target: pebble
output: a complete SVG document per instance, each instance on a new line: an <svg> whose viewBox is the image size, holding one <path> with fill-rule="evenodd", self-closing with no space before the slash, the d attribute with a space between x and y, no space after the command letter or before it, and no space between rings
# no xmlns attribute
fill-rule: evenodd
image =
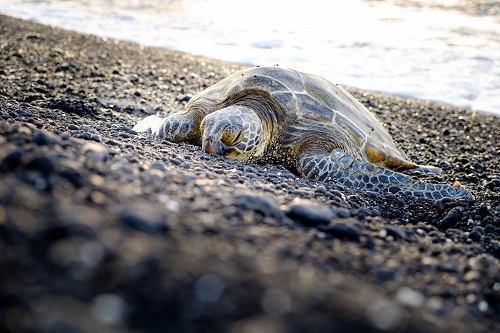
<svg viewBox="0 0 500 333"><path fill-rule="evenodd" d="M345 208L339 207L334 207L331 209L334 215L339 218L347 218L351 217L351 214L349 210Z"/></svg>
<svg viewBox="0 0 500 333"><path fill-rule="evenodd" d="M37 157L30 161L26 164L26 169L31 170L37 171L41 173L46 176L47 176L55 171L55 165L53 161L49 158L45 156L39 156L41 157Z"/></svg>
<svg viewBox="0 0 500 333"><path fill-rule="evenodd" d="M66 169L59 172L59 176L65 179L71 183L71 184L77 188L79 188L83 186L83 179L82 175L78 170L71 168L66 168Z"/></svg>
<svg viewBox="0 0 500 333"><path fill-rule="evenodd" d="M236 206L243 210L248 209L258 212L265 216L269 217L273 217L279 220L281 220L284 214L277 205L272 198L259 196L251 194L240 194L236 196Z"/></svg>
<svg viewBox="0 0 500 333"><path fill-rule="evenodd" d="M489 183L485 186L491 189L498 188L500 187L500 179L494 179L489 182L487 182Z"/></svg>
<svg viewBox="0 0 500 333"><path fill-rule="evenodd" d="M194 96L191 94L184 94L186 95L182 95L178 97L178 100L182 102L187 102Z"/></svg>
<svg viewBox="0 0 500 333"><path fill-rule="evenodd" d="M477 241L481 239L482 234L478 231L474 230L475 231L470 232L468 236L468 238L473 239L471 240Z"/></svg>
<svg viewBox="0 0 500 333"><path fill-rule="evenodd" d="M385 228L387 235L391 236L396 240L400 239L404 239L406 238L406 234L403 231L396 227L390 226L386 227Z"/></svg>
<svg viewBox="0 0 500 333"><path fill-rule="evenodd" d="M81 150L81 154L83 155L87 155L98 161L105 161L107 157L108 153L108 149L103 145L98 143L91 142L87 142L82 146Z"/></svg>
<svg viewBox="0 0 500 333"><path fill-rule="evenodd" d="M333 236L333 237L341 239L345 239L354 241L358 241L361 235L362 235L362 231L354 224L358 221L354 219L343 219L349 221L338 222L336 221L326 227L322 227L321 230L326 233Z"/></svg>
<svg viewBox="0 0 500 333"><path fill-rule="evenodd" d="M479 233L480 235L484 235L485 233L485 231L483 227L479 226L475 227L473 231Z"/></svg>
<svg viewBox="0 0 500 333"><path fill-rule="evenodd" d="M168 231L168 227L161 219L156 219L154 214L149 215L147 212L140 213L142 212L125 211L127 212L120 213L119 218L120 223L128 228L150 234L160 234L164 233Z"/></svg>
<svg viewBox="0 0 500 333"><path fill-rule="evenodd" d="M458 222L460 222L463 216L464 208L462 207L453 207L448 213L440 222L438 222L439 227L444 228L449 228L454 227L456 226Z"/></svg>
<svg viewBox="0 0 500 333"><path fill-rule="evenodd" d="M13 171L18 168L19 164L20 166L22 155L23 157L22 152L18 150L15 150L11 152L6 155L0 164L0 171Z"/></svg>
<svg viewBox="0 0 500 333"><path fill-rule="evenodd" d="M165 171L166 169L165 165L163 163L159 162L155 162L150 165L150 169L154 169L162 171Z"/></svg>
<svg viewBox="0 0 500 333"><path fill-rule="evenodd" d="M301 223L306 226L316 226L321 225L328 224L333 217L331 209L326 206L317 204L310 202L302 202L300 203L295 203L291 205L287 213L289 217Z"/></svg>
<svg viewBox="0 0 500 333"><path fill-rule="evenodd" d="M407 287L400 287L397 291L396 296L398 300L404 304L409 306L412 307L419 307L423 305L425 300L425 296L421 293Z"/></svg>
<svg viewBox="0 0 500 333"><path fill-rule="evenodd" d="M50 133L43 132L39 132L34 136L33 141L38 144L41 145L51 145L60 144L59 137L54 134Z"/></svg>
<svg viewBox="0 0 500 333"><path fill-rule="evenodd" d="M31 114L29 112L19 109L15 111L17 112L16 113L21 116L31 116Z"/></svg>

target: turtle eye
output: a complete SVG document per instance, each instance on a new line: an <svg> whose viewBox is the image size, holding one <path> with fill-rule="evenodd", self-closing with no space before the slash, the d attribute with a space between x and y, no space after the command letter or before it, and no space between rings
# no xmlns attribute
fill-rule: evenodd
<svg viewBox="0 0 500 333"><path fill-rule="evenodd" d="M244 132L243 130L244 129L239 126L230 125L224 129L221 140L225 145L233 145L238 143L242 140Z"/></svg>

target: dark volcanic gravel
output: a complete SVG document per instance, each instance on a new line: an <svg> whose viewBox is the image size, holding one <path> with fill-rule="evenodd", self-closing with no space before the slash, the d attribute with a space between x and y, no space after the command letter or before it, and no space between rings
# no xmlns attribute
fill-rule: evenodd
<svg viewBox="0 0 500 333"><path fill-rule="evenodd" d="M354 193L338 185L304 180L278 166L242 164L202 153L198 147L168 142L134 133L132 126L148 114L180 111L191 96L242 66L70 32L0 15L0 332L500 332L500 118L443 105L354 90L349 90L387 124L389 130L414 162L442 166L444 174L424 177L430 182L459 182L473 191L476 201L442 199L436 202L390 194L378 196Z"/></svg>

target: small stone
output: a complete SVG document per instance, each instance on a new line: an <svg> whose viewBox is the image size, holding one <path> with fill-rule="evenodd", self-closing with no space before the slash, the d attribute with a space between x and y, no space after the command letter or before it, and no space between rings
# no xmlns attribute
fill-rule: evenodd
<svg viewBox="0 0 500 333"><path fill-rule="evenodd" d="M70 136L69 134L65 133L61 133L59 136L61 140L65 141L69 140Z"/></svg>
<svg viewBox="0 0 500 333"><path fill-rule="evenodd" d="M365 208L361 208L357 211L356 215L361 219L365 219L363 218L377 216L379 215L378 212Z"/></svg>
<svg viewBox="0 0 500 333"><path fill-rule="evenodd" d="M115 294L100 294L93 299L92 311L95 316L100 319L103 323L110 324L120 324L123 320L126 310L126 305L124 300L119 296ZM63 331L67 333L67 330Z"/></svg>
<svg viewBox="0 0 500 333"><path fill-rule="evenodd" d="M478 162L474 162L473 165L473 167L476 171L481 172L482 172L484 168L482 164Z"/></svg>
<svg viewBox="0 0 500 333"><path fill-rule="evenodd" d="M60 143L59 138L59 137L51 133L42 132L38 132L33 139L34 142L40 145L53 145L58 144Z"/></svg>
<svg viewBox="0 0 500 333"><path fill-rule="evenodd" d="M68 127L68 129L73 130L78 130L81 129L77 126L73 124L70 124Z"/></svg>
<svg viewBox="0 0 500 333"><path fill-rule="evenodd" d="M448 228L455 227L461 220L463 216L464 207L453 207L448 213L439 223L439 226L443 228Z"/></svg>
<svg viewBox="0 0 500 333"><path fill-rule="evenodd" d="M333 214L334 214L339 218L350 218L351 216L351 214L349 210L341 207L333 207L332 210Z"/></svg>
<svg viewBox="0 0 500 333"><path fill-rule="evenodd" d="M414 290L407 287L402 287L398 289L396 296L398 300L404 304L414 308L422 306L425 300L425 297L419 292Z"/></svg>
<svg viewBox="0 0 500 333"><path fill-rule="evenodd" d="M71 184L77 188L80 188L82 185L82 176L78 170L71 168L67 168L67 169L60 172L59 171L59 176L65 179L71 183Z"/></svg>
<svg viewBox="0 0 500 333"><path fill-rule="evenodd" d="M480 273L476 271L470 271L466 273L463 278L464 280L464 281L468 282L475 281L479 281L481 277Z"/></svg>
<svg viewBox="0 0 500 333"><path fill-rule="evenodd" d="M440 165L441 168L445 169L449 169L451 168L451 164L449 162L445 161L441 161L439 165Z"/></svg>
<svg viewBox="0 0 500 333"><path fill-rule="evenodd" d="M166 169L165 165L163 163L159 162L155 162L150 165L150 169L154 170L154 169L162 171L165 171Z"/></svg>
<svg viewBox="0 0 500 333"><path fill-rule="evenodd" d="M500 187L500 179L492 179L491 181L487 183L486 187L491 189Z"/></svg>
<svg viewBox="0 0 500 333"><path fill-rule="evenodd" d="M29 112L19 109L15 111L17 112L16 113L21 116L31 116L31 114Z"/></svg>
<svg viewBox="0 0 500 333"><path fill-rule="evenodd" d="M0 164L0 171L11 171L15 170L19 166L21 162L22 154L21 152L16 150L17 151L13 151L8 154L7 155Z"/></svg>
<svg viewBox="0 0 500 333"><path fill-rule="evenodd" d="M179 100L183 102L187 102L194 96L190 94L184 94L186 95L182 95L178 97Z"/></svg>
<svg viewBox="0 0 500 333"><path fill-rule="evenodd" d="M41 37L40 36L38 33L30 33L26 35L26 39L31 40L35 40Z"/></svg>
<svg viewBox="0 0 500 333"><path fill-rule="evenodd" d="M181 165L183 162L178 159L174 158L170 158L169 160L172 164L177 165Z"/></svg>
<svg viewBox="0 0 500 333"><path fill-rule="evenodd" d="M475 230L470 233L469 232L468 238L473 239L471 240L477 241L481 239L481 233L479 233L479 232Z"/></svg>
<svg viewBox="0 0 500 333"><path fill-rule="evenodd" d="M247 209L252 210L261 214L267 217L273 217L279 219L283 218L283 213L273 199L265 197L255 195L251 194L241 194L236 197L236 205L241 209Z"/></svg>
<svg viewBox="0 0 500 333"><path fill-rule="evenodd" d="M312 203L306 202L296 203L291 206L287 213L288 216L293 219L300 222L306 226L315 226L328 224L333 217L333 213L328 207Z"/></svg>
<svg viewBox="0 0 500 333"><path fill-rule="evenodd" d="M489 214L491 207L489 204L482 204L479 209L479 213L483 216L487 216Z"/></svg>
<svg viewBox="0 0 500 333"><path fill-rule="evenodd" d="M404 239L405 237L405 233L399 229L395 227L391 226L387 226L389 227L385 227L385 229L387 233L387 235L391 236L395 239Z"/></svg>
<svg viewBox="0 0 500 333"><path fill-rule="evenodd" d="M135 134L138 132L136 132L132 129L126 126L122 126L118 129L121 130L130 134Z"/></svg>
<svg viewBox="0 0 500 333"><path fill-rule="evenodd" d="M29 170L39 171L41 173L45 175L49 175L51 173L55 171L55 165L52 161L52 160L47 157L43 156L35 158L34 159L26 164L26 168Z"/></svg>
<svg viewBox="0 0 500 333"><path fill-rule="evenodd" d="M120 222L125 226L131 229L151 234L165 233L168 229L167 225L160 220L155 218L152 214L152 216L139 212L128 211L123 213L119 215Z"/></svg>
<svg viewBox="0 0 500 333"><path fill-rule="evenodd" d="M483 227L478 226L476 227L475 227L473 231L476 232L477 232L481 235L484 235L485 233L485 231Z"/></svg>
<svg viewBox="0 0 500 333"><path fill-rule="evenodd" d="M87 142L89 143L84 144L81 150L82 155L87 155L97 160L103 161L107 158L108 152L107 148L103 145L98 143L91 142Z"/></svg>
<svg viewBox="0 0 500 333"><path fill-rule="evenodd" d="M332 224L327 227L321 229L322 231L335 237L341 239L346 239L355 241L359 240L362 233L360 229L354 225L353 220L349 219L349 221L337 223Z"/></svg>

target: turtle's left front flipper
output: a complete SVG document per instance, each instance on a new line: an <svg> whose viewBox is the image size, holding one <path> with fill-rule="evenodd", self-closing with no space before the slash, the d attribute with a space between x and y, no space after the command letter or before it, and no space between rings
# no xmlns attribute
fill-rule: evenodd
<svg viewBox="0 0 500 333"><path fill-rule="evenodd" d="M336 149L331 154L327 153L321 154L306 151L300 155L297 164L297 170L303 177L320 181L332 181L340 183L347 187L363 191L382 192L396 193L400 192L417 197L423 197L431 199L439 199L444 197L457 198L463 197L472 198L471 193L463 188L459 188L444 184L431 184L417 181L409 176L367 163L360 159L344 153L341 149Z"/></svg>
<svg viewBox="0 0 500 333"><path fill-rule="evenodd" d="M162 118L155 115L149 116L138 122L133 128L134 131L147 133L162 138L171 142L183 142L200 141L201 139L200 124L203 118L207 114L202 110L194 108L192 109L174 113L165 118Z"/></svg>

